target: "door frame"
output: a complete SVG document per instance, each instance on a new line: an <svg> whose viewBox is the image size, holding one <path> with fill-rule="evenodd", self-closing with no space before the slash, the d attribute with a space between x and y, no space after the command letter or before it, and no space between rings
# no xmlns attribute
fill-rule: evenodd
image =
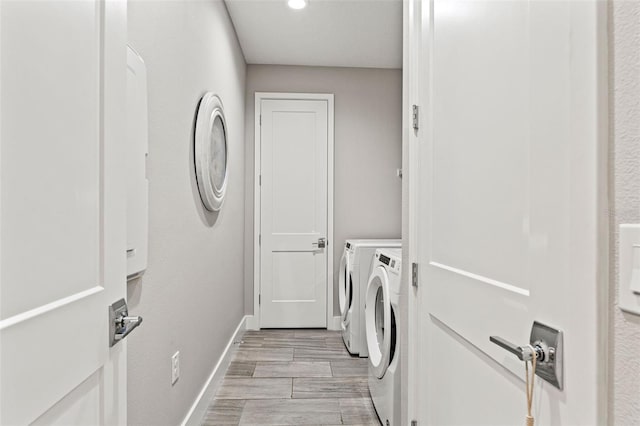
<svg viewBox="0 0 640 426"><path fill-rule="evenodd" d="M326 93L303 93L255 92L254 122L254 201L253 266L254 272L253 289L253 319L247 323L247 329L260 329L260 320L261 308L259 300L261 285L260 239L261 229L261 197L260 186L261 164L261 100L314 100L327 102L327 132L328 138L327 145L327 241L327 270L326 317L327 329L338 330L340 321L334 319L334 302L333 298L334 276L333 272L334 258L334 137L334 95Z"/></svg>

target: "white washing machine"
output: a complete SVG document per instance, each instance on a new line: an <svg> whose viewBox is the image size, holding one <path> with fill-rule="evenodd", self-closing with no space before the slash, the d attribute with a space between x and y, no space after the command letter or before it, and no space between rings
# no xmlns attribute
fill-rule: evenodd
<svg viewBox="0 0 640 426"><path fill-rule="evenodd" d="M362 357L368 357L368 350L366 345L364 311L366 289L373 259L377 248L401 248L401 240L393 239L352 239L346 241L344 250L340 265L339 278L339 301L342 324L342 335L347 350L352 354Z"/></svg>
<svg viewBox="0 0 640 426"><path fill-rule="evenodd" d="M372 400L379 418L384 426L399 426L401 413L400 403L401 389L401 375L399 331L397 327L398 321L402 249L378 249L375 254L366 294L365 316L367 345L369 352L369 376L368 381Z"/></svg>

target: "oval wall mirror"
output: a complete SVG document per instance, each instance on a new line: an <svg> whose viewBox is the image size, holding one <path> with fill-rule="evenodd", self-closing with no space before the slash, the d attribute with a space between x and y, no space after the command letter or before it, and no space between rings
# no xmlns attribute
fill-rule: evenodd
<svg viewBox="0 0 640 426"><path fill-rule="evenodd" d="M198 189L202 201L206 209L213 212L221 209L224 199L228 178L227 159L228 161L227 131L222 102L218 96L209 92L202 97L197 114L194 143L195 171Z"/></svg>

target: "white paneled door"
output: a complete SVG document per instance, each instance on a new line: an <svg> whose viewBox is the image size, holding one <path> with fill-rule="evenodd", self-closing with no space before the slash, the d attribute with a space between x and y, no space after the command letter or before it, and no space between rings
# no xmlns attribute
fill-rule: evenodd
<svg viewBox="0 0 640 426"><path fill-rule="evenodd" d="M329 99L262 99L258 108L261 115L260 137L260 327L327 327L327 265L329 253L328 242L329 146Z"/></svg>
<svg viewBox="0 0 640 426"><path fill-rule="evenodd" d="M4 1L0 3L1 106L0 171L0 425L48 424L83 425L106 424L126 424L126 355L124 343L109 348L108 306L126 294L124 174L122 144L125 138L126 36L126 1Z"/></svg>
<svg viewBox="0 0 640 426"><path fill-rule="evenodd" d="M564 349L555 356L563 363L562 390L537 377L532 413L539 425L585 425L606 424L606 394L605 371L606 335L601 308L606 302L606 246L601 238L607 232L601 211L606 153L606 65L606 3L597 1L558 1L428 0L412 1L410 47L415 101L425 110L419 130L410 137L410 146L416 162L410 178L416 195L413 237L417 238L418 288L410 290L412 354L409 378L416 393L410 415L425 425L525 425L525 363L488 339L495 334L519 346L527 346L534 320L564 331Z"/></svg>

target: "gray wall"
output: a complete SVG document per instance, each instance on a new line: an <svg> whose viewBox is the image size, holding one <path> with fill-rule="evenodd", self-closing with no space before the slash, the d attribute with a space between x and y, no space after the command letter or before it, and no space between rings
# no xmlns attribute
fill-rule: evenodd
<svg viewBox="0 0 640 426"><path fill-rule="evenodd" d="M246 65L223 1L129 1L129 41L146 62L149 92L149 146L148 175L150 182L149 264L146 274L136 282L129 284L130 313L144 316L144 324L128 338L128 424L176 425L181 422L202 388L244 314L243 287L244 183L244 129ZM207 90L221 95L225 108L229 140L230 175L226 201L219 216L204 213L193 178L192 137L195 113L200 98ZM178 349L181 357L181 378L171 387L170 357Z"/></svg>
<svg viewBox="0 0 640 426"><path fill-rule="evenodd" d="M616 1L609 3L610 11L609 71L610 75L610 192L611 230L610 283L611 287L610 332L610 362L612 376L610 394L610 421L616 425L640 425L640 317L624 313L617 307L617 284L618 276L617 263L618 225L622 223L640 223L640 1Z"/></svg>
<svg viewBox="0 0 640 426"><path fill-rule="evenodd" d="M396 169L401 168L402 137L401 128L402 70L256 65L249 65L247 70L246 113L246 158L245 169L246 201L245 230L245 311L253 314L253 241L254 107L255 92L286 92L331 93L335 94L335 178L334 223L335 239L330 244L334 259L334 314L339 316L337 304L337 273L345 238L401 238L401 180L396 175Z"/></svg>

